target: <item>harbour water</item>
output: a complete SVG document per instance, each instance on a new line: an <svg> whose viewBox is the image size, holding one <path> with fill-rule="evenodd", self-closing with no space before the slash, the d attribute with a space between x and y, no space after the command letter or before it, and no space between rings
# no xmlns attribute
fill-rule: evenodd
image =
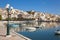
<svg viewBox="0 0 60 40"><path fill-rule="evenodd" d="M28 22L20 23L19 27L14 27L10 29L12 29L18 33L23 35L24 36L25 36L33 40L60 40L60 35L55 35L55 31L58 30L60 30L60 23L58 22L32 22L26 21Z"/></svg>

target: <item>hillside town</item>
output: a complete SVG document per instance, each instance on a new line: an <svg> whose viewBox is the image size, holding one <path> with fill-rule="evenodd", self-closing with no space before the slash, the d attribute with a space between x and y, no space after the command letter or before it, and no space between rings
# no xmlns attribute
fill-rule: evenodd
<svg viewBox="0 0 60 40"><path fill-rule="evenodd" d="M43 21L60 21L60 15L49 14L49 13L37 12L33 10L29 11L25 11L16 9L12 7L9 9L9 19L15 21L26 20L30 20ZM6 8L0 8L0 20L8 20L8 14L6 10Z"/></svg>

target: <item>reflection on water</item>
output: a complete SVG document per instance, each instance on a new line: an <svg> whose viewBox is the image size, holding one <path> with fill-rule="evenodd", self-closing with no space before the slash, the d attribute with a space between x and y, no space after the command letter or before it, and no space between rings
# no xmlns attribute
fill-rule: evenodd
<svg viewBox="0 0 60 40"><path fill-rule="evenodd" d="M60 36L54 35L55 31L58 29L60 29L60 23L56 22L58 23L54 22L31 22L27 21L29 22L17 23L20 25L17 27L11 27L11 30L13 30L20 34L21 34L27 37L32 39L33 40L60 40Z"/></svg>
<svg viewBox="0 0 60 40"><path fill-rule="evenodd" d="M13 22L9 22L10 30L14 31L27 37L32 39L33 40L60 40L60 35L55 35L55 31L59 29L60 31L60 23L58 22L41 22L29 21L15 21ZM0 21L0 28L3 27L7 28L6 27L7 22L5 21Z"/></svg>
<svg viewBox="0 0 60 40"><path fill-rule="evenodd" d="M12 27L10 28L17 32L22 31L31 31L29 32L35 31L39 29L42 30L40 29L45 29L54 28L58 28L60 25L60 23L56 22L58 23L54 22L26 22L24 23L20 23L20 25L15 27Z"/></svg>

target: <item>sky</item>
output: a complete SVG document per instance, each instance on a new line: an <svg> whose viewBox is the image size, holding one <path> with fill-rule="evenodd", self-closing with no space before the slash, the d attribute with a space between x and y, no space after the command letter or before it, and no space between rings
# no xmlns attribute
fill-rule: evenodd
<svg viewBox="0 0 60 40"><path fill-rule="evenodd" d="M13 8L21 10L28 11L33 10L41 12L45 12L53 14L57 14L60 15L60 0L0 0L0 8L4 8L6 5L7 4L11 4L9 5L14 7Z"/></svg>

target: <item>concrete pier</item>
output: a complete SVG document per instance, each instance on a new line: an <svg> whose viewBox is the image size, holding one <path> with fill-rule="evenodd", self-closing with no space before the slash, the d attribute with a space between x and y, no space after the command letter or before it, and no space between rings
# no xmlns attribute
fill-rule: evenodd
<svg viewBox="0 0 60 40"><path fill-rule="evenodd" d="M22 35L15 32L10 31L10 33L11 37L7 37L6 32L6 27L5 23L7 22L4 22L0 21L0 40L32 40Z"/></svg>

